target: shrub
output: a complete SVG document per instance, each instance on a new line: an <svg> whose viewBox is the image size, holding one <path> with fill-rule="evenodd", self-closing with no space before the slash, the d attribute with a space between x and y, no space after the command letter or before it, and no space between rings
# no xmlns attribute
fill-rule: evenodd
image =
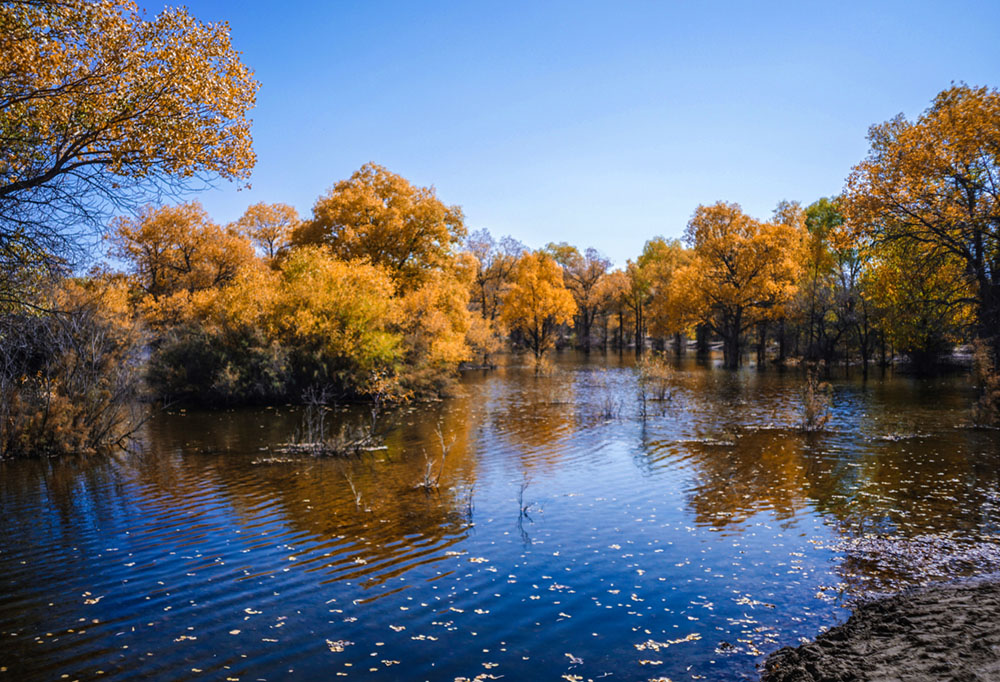
<svg viewBox="0 0 1000 682"><path fill-rule="evenodd" d="M973 347L973 368L974 380L979 392L979 397L973 409L973 422L979 426L1000 426L1000 373L996 371L996 366L988 345L981 340L976 340Z"/></svg>
<svg viewBox="0 0 1000 682"><path fill-rule="evenodd" d="M141 422L144 410L138 401L140 396L143 331L127 312L126 290L120 284L98 280L64 280L47 297L53 312L19 309L0 316L0 457L96 452L126 446Z"/></svg>
<svg viewBox="0 0 1000 682"><path fill-rule="evenodd" d="M802 390L803 410L803 417L800 428L806 432L815 432L823 430L831 418L832 396L832 388L830 384L820 380L818 368L812 367L807 370L804 386Z"/></svg>

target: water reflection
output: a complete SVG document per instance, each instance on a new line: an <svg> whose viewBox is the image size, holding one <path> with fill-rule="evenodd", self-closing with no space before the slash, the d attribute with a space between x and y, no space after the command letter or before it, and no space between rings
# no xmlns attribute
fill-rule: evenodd
<svg viewBox="0 0 1000 682"><path fill-rule="evenodd" d="M961 427L971 395L961 379L835 381L835 410L828 433L801 434L798 376L795 372L724 372L687 360L677 366L673 398L640 409L631 357L559 357L553 372L540 376L515 363L496 372L470 374L444 403L407 405L386 414L387 450L342 460L282 456L274 447L294 435L300 416L295 409L163 413L148 425L145 453L112 459L0 463L0 508L6 520L0 539L0 663L9 679L116 677L255 679L321 678L452 679L599 677L634 680L751 677L762 654L843 618L839 604L854 596L1000 567L996 541L1000 496L1000 450L994 433ZM361 412L343 410L337 419L362 420Z"/></svg>

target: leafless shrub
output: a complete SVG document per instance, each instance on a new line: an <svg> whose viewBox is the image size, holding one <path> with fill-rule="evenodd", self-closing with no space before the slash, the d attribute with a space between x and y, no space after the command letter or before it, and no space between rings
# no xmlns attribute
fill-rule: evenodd
<svg viewBox="0 0 1000 682"><path fill-rule="evenodd" d="M605 420L612 420L620 418L622 409L622 401L617 397L613 387L609 385L607 378L607 370L601 370L600 374L600 378L597 383L598 405L598 409L600 417Z"/></svg>
<svg viewBox="0 0 1000 682"><path fill-rule="evenodd" d="M979 397L973 408L973 423L978 426L990 427L995 426L1000 426L1000 373L995 368L996 366L988 345L981 340L976 340L973 346L973 370L974 380L979 392Z"/></svg>
<svg viewBox="0 0 1000 682"><path fill-rule="evenodd" d="M446 442L440 423L439 423L435 429L441 453L436 475L434 471L436 460L428 455L426 448L423 452L425 461L425 468L422 481L417 486L427 491L438 488L443 474L448 454L455 442L454 437L450 442Z"/></svg>
<svg viewBox="0 0 1000 682"><path fill-rule="evenodd" d="M99 297L79 288L73 298L55 302L61 312L25 310L0 315L0 457L51 455L70 453L88 453L128 447L148 411L140 401L143 333L139 324L109 306Z"/></svg>
<svg viewBox="0 0 1000 682"><path fill-rule="evenodd" d="M645 399L659 401L672 401L675 378L675 370L660 353L646 355L639 363L639 379L640 389Z"/></svg>
<svg viewBox="0 0 1000 682"><path fill-rule="evenodd" d="M814 366L808 369L802 391L803 409L803 417L800 428L804 432L815 432L823 430L831 418L832 396L832 386L827 382L821 381L818 368Z"/></svg>

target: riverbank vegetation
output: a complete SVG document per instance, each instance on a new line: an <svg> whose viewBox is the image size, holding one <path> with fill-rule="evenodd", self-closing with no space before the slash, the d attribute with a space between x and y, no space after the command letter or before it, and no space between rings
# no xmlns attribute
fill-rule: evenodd
<svg viewBox="0 0 1000 682"><path fill-rule="evenodd" d="M957 344L977 342L978 420L996 422L1000 321L1000 92L957 84L939 94L926 112L912 122L900 117L870 129L871 152L850 173L843 194L809 203L782 200L768 218L749 217L736 202L697 205L680 241L653 236L636 258L617 268L597 251L559 242L532 250L509 237L497 239L483 228L469 233L462 210L382 166L369 162L317 199L308 217L283 203L256 203L232 224L217 224L197 202L162 201L199 190L209 178L246 181L254 164L248 117L258 85L229 42L227 26L203 24L180 8L145 20L131 2L4 3L0 8L0 266L0 333L4 362L0 379L0 455L104 449L126 441L135 424L133 409L137 397L218 405L299 401L318 386L339 401L437 396L464 365L490 366L502 348L528 349L540 367L550 348L686 352L690 339L700 354L718 342L727 368L738 368L752 350L758 366L793 362L858 364L864 374L901 356L922 370L947 358ZM105 257L93 265L95 236Z"/></svg>

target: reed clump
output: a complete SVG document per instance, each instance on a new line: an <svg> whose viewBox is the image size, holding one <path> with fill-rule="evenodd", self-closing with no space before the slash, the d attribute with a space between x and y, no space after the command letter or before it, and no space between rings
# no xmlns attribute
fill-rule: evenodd
<svg viewBox="0 0 1000 682"><path fill-rule="evenodd" d="M973 423L978 426L989 427L1000 426L1000 372L996 371L996 366L988 345L981 340L977 340L973 346L973 374L975 383L979 392L979 397L973 408Z"/></svg>
<svg viewBox="0 0 1000 682"><path fill-rule="evenodd" d="M827 382L821 380L819 371L817 367L810 367L807 371L804 385L802 390L803 414L800 429L806 432L817 432L825 429L832 416L832 401L833 397L832 386Z"/></svg>

